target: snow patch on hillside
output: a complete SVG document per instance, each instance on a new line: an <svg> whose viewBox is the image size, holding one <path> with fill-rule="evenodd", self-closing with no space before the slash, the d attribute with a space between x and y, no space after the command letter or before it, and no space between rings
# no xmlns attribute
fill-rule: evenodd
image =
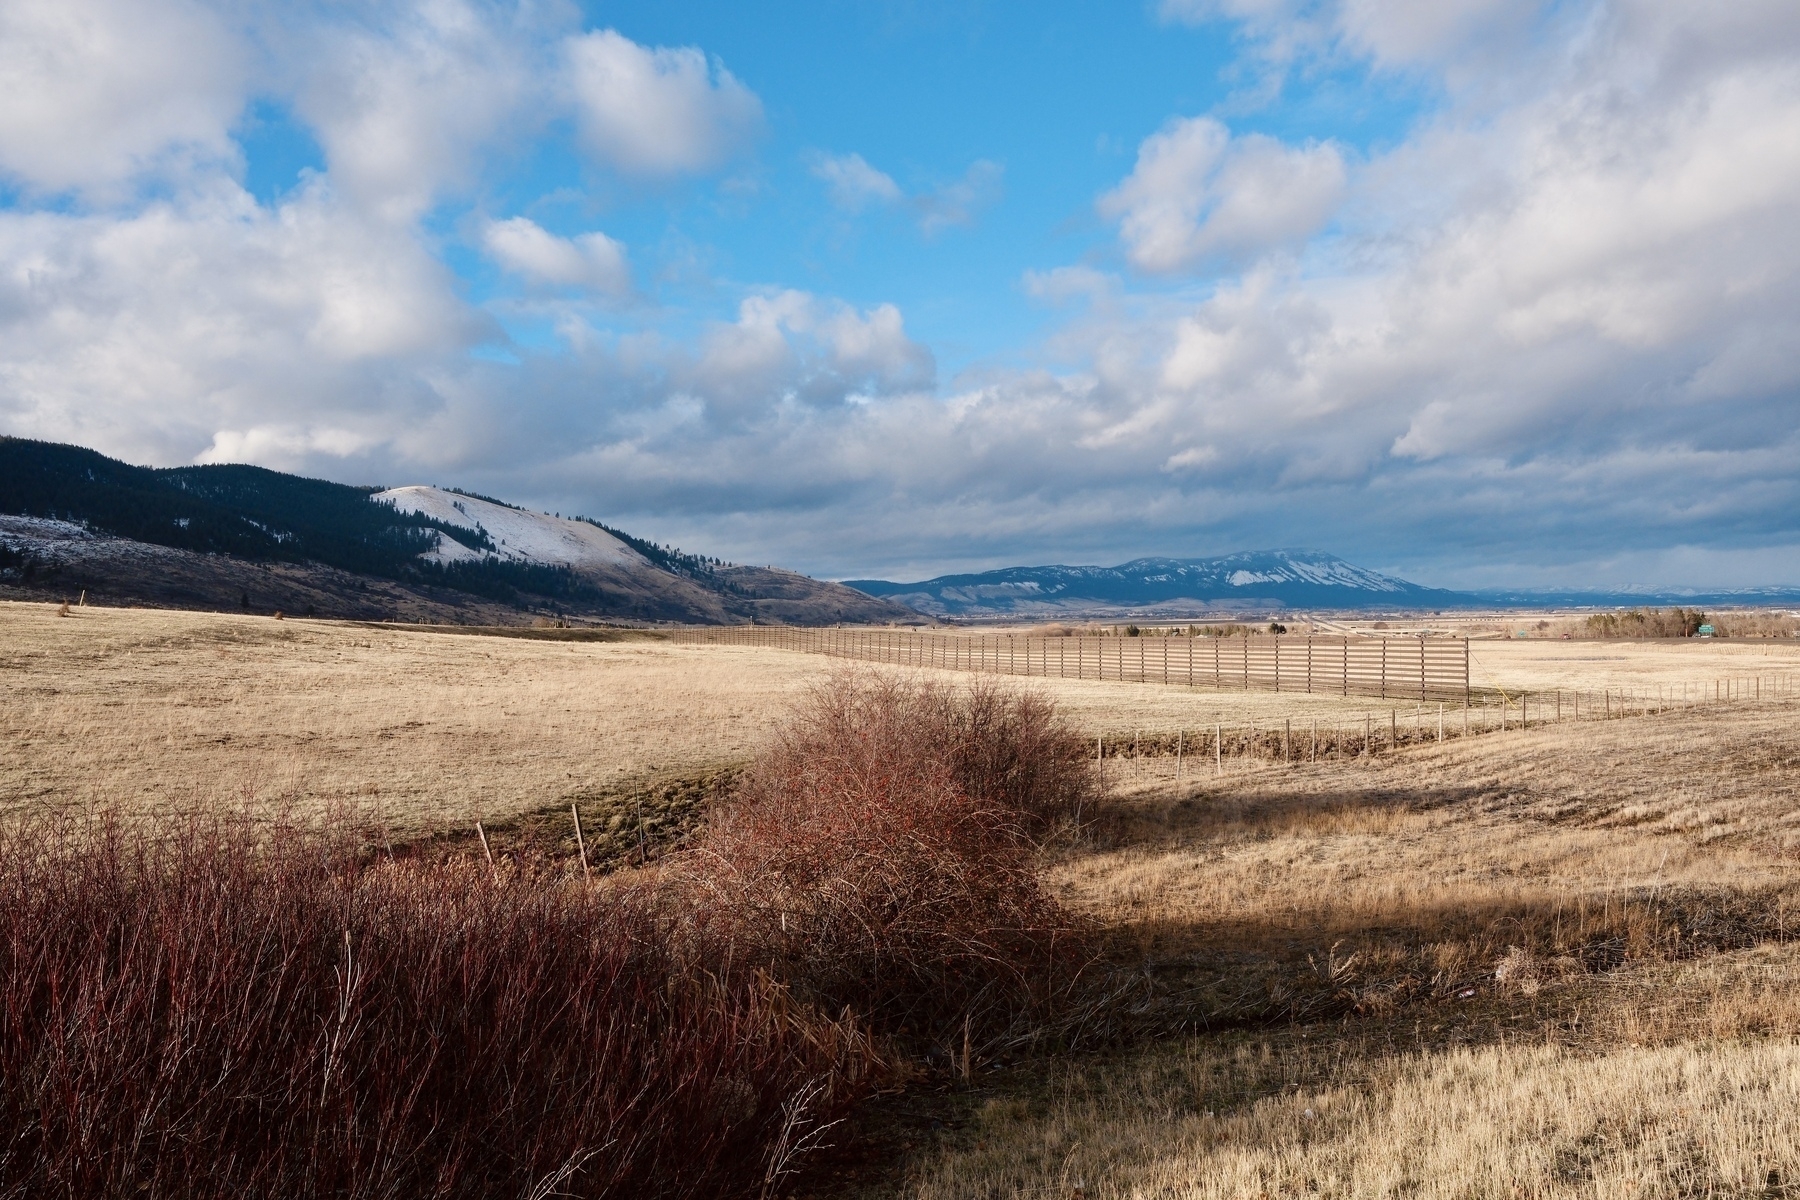
<svg viewBox="0 0 1800 1200"><path fill-rule="evenodd" d="M537 564L582 567L608 565L649 566L648 561L620 540L591 524L500 505L429 486L411 485L378 492L373 499L390 502L401 512L422 514L470 531L483 530L496 547L490 552L471 549L447 537L440 537L438 547L424 556L442 562L471 561L495 554L504 559Z"/></svg>

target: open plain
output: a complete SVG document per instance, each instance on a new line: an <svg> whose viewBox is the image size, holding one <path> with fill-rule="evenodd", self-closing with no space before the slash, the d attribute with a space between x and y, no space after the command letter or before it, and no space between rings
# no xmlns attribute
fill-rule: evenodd
<svg viewBox="0 0 1800 1200"><path fill-rule="evenodd" d="M1082 734L1111 746L1102 811L1041 854L1051 892L1101 933L1109 966L1131 985L1102 1032L1064 1053L1027 1049L924 1074L852 1126L857 1168L803 1181L814 1195L875 1197L1530 1196L1788 1196L1800 1187L1800 708L1788 686L1800 656L1785 642L1478 642L1476 683L1521 691L1628 689L1695 700L1659 711L1410 743L1343 760L1172 757L1162 735L1315 721L1360 728L1373 701L1052 679L1005 681L1047 693ZM644 632L481 636L438 629L170 612L0 604L0 811L10 818L107 806L147 815L217 804L374 814L400 838L561 811L590 797L741 765L767 744L794 699L847 664L790 651L678 644ZM1766 680L1720 703L1714 683ZM1418 706L1402 717L1429 732L1434 716Z"/></svg>

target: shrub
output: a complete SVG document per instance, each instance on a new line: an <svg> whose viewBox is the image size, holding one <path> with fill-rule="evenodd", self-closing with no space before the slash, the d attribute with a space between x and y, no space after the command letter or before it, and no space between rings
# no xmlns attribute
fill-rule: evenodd
<svg viewBox="0 0 1800 1200"><path fill-rule="evenodd" d="M800 1015L772 984L716 980L693 966L705 950L667 937L654 896L628 889L588 889L521 875L492 882L482 864L358 864L348 839L214 818L157 838L111 826L9 835L0 846L0 1197L304 1197L699 1196L751 1194L784 1169L784 1154L852 1098L868 1049L851 1028Z"/></svg>
<svg viewBox="0 0 1800 1200"><path fill-rule="evenodd" d="M1666 610L1648 609L1631 609L1616 613L1600 613L1589 616L1586 623L1589 636L1637 638L1693 637L1708 619L1704 612L1677 607Z"/></svg>
<svg viewBox="0 0 1800 1200"><path fill-rule="evenodd" d="M829 1012L845 1007L867 1016L880 1031L964 1049L1022 1039L1068 995L1081 973L1085 942L1074 922L1039 886L1035 865L1036 846L1061 820L1077 815L1092 789L1085 741L1063 726L1045 701L982 682L965 691L873 675L840 674L814 690L771 749L745 773L732 803L716 814L700 844L671 864L674 873L709 894L704 910L737 930L734 940L803 998Z"/></svg>
<svg viewBox="0 0 1800 1200"><path fill-rule="evenodd" d="M982 683L966 691L841 675L813 693L694 845L654 872L587 885L551 862L535 870L468 857L432 861L366 854L374 840L340 823L313 830L217 815L152 826L65 822L0 832L0 1200L22 1197L680 1197L766 1195L889 1066L865 1029L962 1052L1039 1037L1079 994L1088 942L1036 880L1040 844L1091 797L1086 747L1040 699Z"/></svg>

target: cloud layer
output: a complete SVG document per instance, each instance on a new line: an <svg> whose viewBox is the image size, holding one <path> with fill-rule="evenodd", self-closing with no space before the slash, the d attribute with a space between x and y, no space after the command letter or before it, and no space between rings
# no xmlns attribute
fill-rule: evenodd
<svg viewBox="0 0 1800 1200"><path fill-rule="evenodd" d="M1790 4L1615 0L1533 10L1479 0L1427 5L1169 0L1164 16L1234 30L1246 70L1280 87L1307 66L1419 77L1438 99L1401 140L1375 151L1241 130L1222 113L1170 113L1094 208L1117 242L1083 262L1046 262L1020 289L1063 306L1049 335L978 371L946 380L895 304L845 301L774 280L711 281L722 305L709 315L664 312L617 231L484 205L482 183L562 121L591 170L635 188L719 172L754 155L770 119L754 90L701 48L645 46L550 7L433 0L357 9L204 5L183 0L19 0L0 16L0 168L20 198L0 211L0 431L83 442L141 462L249 460L371 482L443 481L610 517L711 552L847 575L1309 543L1443 583L1800 581L1800 258L1800 14ZM892 207L935 234L1000 201L1000 167L982 159L948 185L910 193L859 154L808 161L841 211ZM244 187L237 127L258 96L289 107L317 140L326 166L282 199L258 202ZM448 264L459 239L551 320L550 342L518 347ZM622 324L606 315L630 300L652 315Z"/></svg>

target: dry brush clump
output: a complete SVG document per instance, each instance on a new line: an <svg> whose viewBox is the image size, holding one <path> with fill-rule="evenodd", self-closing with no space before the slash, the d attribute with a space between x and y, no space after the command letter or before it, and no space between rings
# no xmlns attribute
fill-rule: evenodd
<svg viewBox="0 0 1800 1200"><path fill-rule="evenodd" d="M0 1197L281 1195L298 1197L691 1196L755 1194L788 1166L780 1156L852 1100L869 1050L852 1028L792 1012L777 988L709 975L695 947L663 939L656 898L624 889L583 889L452 860L429 864L360 861L351 839L214 817L159 831L64 827L11 834L0 846Z"/></svg>
<svg viewBox="0 0 1800 1200"><path fill-rule="evenodd" d="M476 1197L769 1195L896 1063L890 1047L960 1040L961 1060L1002 1039L1026 1040L1062 1011L1086 961L1080 929L1039 887L1035 858L1041 840L1090 796L1084 751L1040 700L981 686L966 692L843 675L813 693L694 845L647 869L586 883L559 862L401 854L342 820L303 824L218 813L152 824L111 818L30 822L0 831L0 1197Z"/></svg>
<svg viewBox="0 0 1800 1200"><path fill-rule="evenodd" d="M1032 1039L1072 1006L1091 947L1079 925L1039 883L1037 855L1043 839L1063 822L1077 819L1094 786L1084 738L1066 728L1043 699L980 681L965 690L871 674L840 674L816 688L769 751L744 774L732 803L716 815L700 844L672 864L673 873L709 897L694 908L732 926L732 940L824 1011L855 1010L886 1033L920 1039L959 1054Z"/></svg>

